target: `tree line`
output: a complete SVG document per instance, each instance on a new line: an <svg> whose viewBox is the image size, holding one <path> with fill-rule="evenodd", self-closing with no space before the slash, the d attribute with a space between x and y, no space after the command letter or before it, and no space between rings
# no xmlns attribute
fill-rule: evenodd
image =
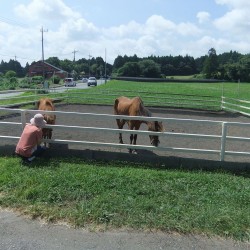
<svg viewBox="0 0 250 250"><path fill-rule="evenodd" d="M138 58L136 55L132 56L118 56L114 62L112 72L118 76L140 77L161 77L176 76L195 75L198 77L206 79L215 79L231 81L235 81L242 80L240 81L250 82L250 54L244 55L235 51L226 52L219 55L218 56L215 49L211 48L208 52L208 54L195 59L191 56L185 55L187 56L151 56L144 58Z"/></svg>
<svg viewBox="0 0 250 250"><path fill-rule="evenodd" d="M113 64L105 63L102 57L92 57L88 59L83 58L75 61L72 61L67 59L61 60L56 57L51 57L44 61L77 77L92 76L100 77L109 76L140 77L160 77L194 75L198 78L226 80L229 81L239 81L250 82L250 54L244 55L235 51L227 52L217 55L215 48L211 48L206 55L196 58L188 55L184 56L152 56L141 58L139 58L136 54L132 56L117 56ZM28 62L24 68L17 60L11 60L8 62L1 61L0 66L0 73L4 74L10 70L16 72L16 76L21 77L27 76L29 66Z"/></svg>

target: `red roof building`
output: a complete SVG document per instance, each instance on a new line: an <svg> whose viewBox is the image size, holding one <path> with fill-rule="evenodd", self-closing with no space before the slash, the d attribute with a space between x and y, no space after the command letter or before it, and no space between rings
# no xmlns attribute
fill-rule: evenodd
<svg viewBox="0 0 250 250"><path fill-rule="evenodd" d="M56 75L58 76L62 79L68 76L68 72L65 71L46 62L40 61L32 63L29 67L29 69L28 73L29 77L36 76L44 76L46 80L54 75Z"/></svg>

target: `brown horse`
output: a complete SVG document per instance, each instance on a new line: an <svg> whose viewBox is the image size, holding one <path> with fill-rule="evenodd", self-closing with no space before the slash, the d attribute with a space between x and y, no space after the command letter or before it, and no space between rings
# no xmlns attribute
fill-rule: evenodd
<svg viewBox="0 0 250 250"><path fill-rule="evenodd" d="M138 116L142 116L151 117L152 115L150 111L143 105L143 102L140 97L135 97L131 99L127 98L128 97L121 96L115 100L114 107L114 114L117 115ZM125 124L126 123L127 123L130 130L139 130L140 127L142 123L146 123L148 127L148 131L154 131L161 132L163 131L163 127L162 122L154 121L129 120L120 119L116 119L117 124L119 129L122 129ZM154 135L149 135L150 141L150 143L154 146L158 146L160 142L158 136ZM138 134L131 134L130 137L130 144L136 145L137 135ZM122 133L119 133L119 142L123 144ZM129 152L132 153L132 151L130 148Z"/></svg>
<svg viewBox="0 0 250 250"><path fill-rule="evenodd" d="M51 111L55 111L55 106L54 108L53 101L51 99L47 98L43 98L39 100L37 104L38 106L38 110ZM56 115L50 114L44 114L44 120L50 125L55 125ZM42 129L43 133L43 138L46 139L51 139L52 137L52 129L50 128L44 128Z"/></svg>

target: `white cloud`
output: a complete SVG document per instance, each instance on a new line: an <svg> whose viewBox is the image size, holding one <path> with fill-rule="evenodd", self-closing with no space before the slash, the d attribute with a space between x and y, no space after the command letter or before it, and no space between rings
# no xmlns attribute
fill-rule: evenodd
<svg viewBox="0 0 250 250"><path fill-rule="evenodd" d="M215 0L216 3L222 5L227 5L232 8L241 8L250 7L250 1L248 0Z"/></svg>
<svg viewBox="0 0 250 250"><path fill-rule="evenodd" d="M111 64L118 55L132 55L136 54L140 57L154 55L158 56L169 55L190 55L196 57L206 54L208 50L212 47L216 48L217 53L221 53L232 50L236 50L242 53L249 53L250 49L250 35L249 31L250 19L250 0L215 0L217 4L228 6L228 11L223 15L215 20L212 20L212 14L205 11L198 12L196 16L198 23L193 23L187 20L179 23L172 21L161 15L156 15L148 16L146 21L140 23L132 20L126 23L108 28L101 28L86 19L81 13L74 11L61 0L30 0L28 5L20 4L16 6L15 11L22 19L26 21L32 25L26 26L18 26L14 23L10 24L0 22L0 54L17 55L17 59L22 58L28 58L29 60L20 60L23 66L27 61L31 62L41 58L41 34L40 30L42 25L49 31L44 34L44 40L45 58L55 56L61 59L73 59L72 50L77 49L76 58L87 58L90 52L93 57L104 56L105 49L107 49L107 59ZM211 24L214 24L211 29Z"/></svg>
<svg viewBox="0 0 250 250"><path fill-rule="evenodd" d="M214 21L214 25L218 30L230 32L230 35L236 35L240 37L240 38L244 38L249 35L248 34L250 29L250 1L248 0L216 0L216 3L223 5L227 5L230 9L226 14L219 18Z"/></svg>
<svg viewBox="0 0 250 250"><path fill-rule="evenodd" d="M161 16L157 15L152 15L152 16L148 18L145 24L145 28L147 32L152 33L163 32L167 32L171 31L171 32L176 28L176 24L169 20L167 20Z"/></svg>
<svg viewBox="0 0 250 250"><path fill-rule="evenodd" d="M62 0L33 0L27 5L22 4L18 5L15 9L16 14L21 17L25 19L32 20L40 20L44 21L49 20L58 20L62 21L66 18L79 18L81 15L77 13L72 10L68 6L64 4Z"/></svg>
<svg viewBox="0 0 250 250"><path fill-rule="evenodd" d="M203 11L199 12L198 12L196 17L198 18L198 22L201 24L205 23L205 22L209 21L210 17L210 13Z"/></svg>
<svg viewBox="0 0 250 250"><path fill-rule="evenodd" d="M116 27L112 27L108 29L103 29L103 33L106 37L113 38L120 37L118 38L123 38L134 37L139 35L143 33L142 30L143 28L141 24L134 22L136 21L132 21L125 25L121 25Z"/></svg>
<svg viewBox="0 0 250 250"><path fill-rule="evenodd" d="M185 36L193 36L197 35L201 33L201 30L195 25L191 23L187 22L188 23L181 23L177 25L177 32L182 35Z"/></svg>

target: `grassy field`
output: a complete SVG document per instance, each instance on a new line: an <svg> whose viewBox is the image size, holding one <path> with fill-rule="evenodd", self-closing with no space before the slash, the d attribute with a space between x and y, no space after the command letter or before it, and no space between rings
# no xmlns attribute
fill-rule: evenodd
<svg viewBox="0 0 250 250"><path fill-rule="evenodd" d="M16 209L35 218L39 217L52 222L60 220L76 226L89 228L92 230L116 228L130 228L142 230L160 230L166 232L193 233L212 235L218 235L243 240L250 240L250 190L249 173L240 173L236 174L218 171L213 172L180 170L174 170L169 166L165 169L157 169L145 164L133 164L125 162L92 162L81 159L68 157L48 159L44 158L36 159L31 166L22 166L19 159L12 156L3 156L0 151L0 206ZM164 94L191 94L208 95L216 97L221 97L222 84L158 83L143 83L111 81L104 85L87 89L84 92L98 96L100 103L113 102L114 97L124 94L134 94L140 91L142 95L148 96L160 92ZM240 94L242 98L247 98L249 91L249 84L243 84L239 87L232 83L226 83L222 89L231 97L235 97ZM103 92L115 94L104 97L109 100L104 100ZM76 98L77 102L82 101Z"/></svg>
<svg viewBox="0 0 250 250"><path fill-rule="evenodd" d="M165 232L194 233L220 236L243 240L250 240L250 218L249 207L250 195L249 174L235 175L231 173L160 169L153 168L148 165L139 165L123 162L116 162L110 163L85 161L75 158L41 159L37 159L32 167L20 165L19 159L12 157L0 157L0 206L15 208L22 212L30 215L34 218L40 217L52 222L63 221L79 227L84 227L94 230L116 228L130 228L142 230L159 230Z"/></svg>
<svg viewBox="0 0 250 250"><path fill-rule="evenodd" d="M124 95L131 97L137 95L141 97L146 105L151 106L166 106L186 108L193 108L213 110L221 110L221 96L227 96L226 97L249 100L250 84L246 83L181 83L173 82L159 83L155 82L151 83L136 82L112 80L98 87L81 90L77 90L73 88L69 91L64 93L57 93L53 92L45 95L54 98L64 98L65 101L73 103L104 104L113 105L114 99L119 96ZM38 93L30 92L14 99L0 100L0 105L37 100L43 95L41 91Z"/></svg>
<svg viewBox="0 0 250 250"><path fill-rule="evenodd" d="M140 96L146 106L153 106L170 107L185 108L209 110L220 111L221 109L221 104L222 96L239 99L249 100L250 84L244 83L176 83L167 82L165 83L147 83L141 82L119 81L114 80L102 85L95 88L90 88L83 91L71 90L68 94L69 102L74 103L99 104L104 104L113 105L114 99L122 95L128 96L129 97ZM244 103L244 105L250 108L250 103Z"/></svg>

